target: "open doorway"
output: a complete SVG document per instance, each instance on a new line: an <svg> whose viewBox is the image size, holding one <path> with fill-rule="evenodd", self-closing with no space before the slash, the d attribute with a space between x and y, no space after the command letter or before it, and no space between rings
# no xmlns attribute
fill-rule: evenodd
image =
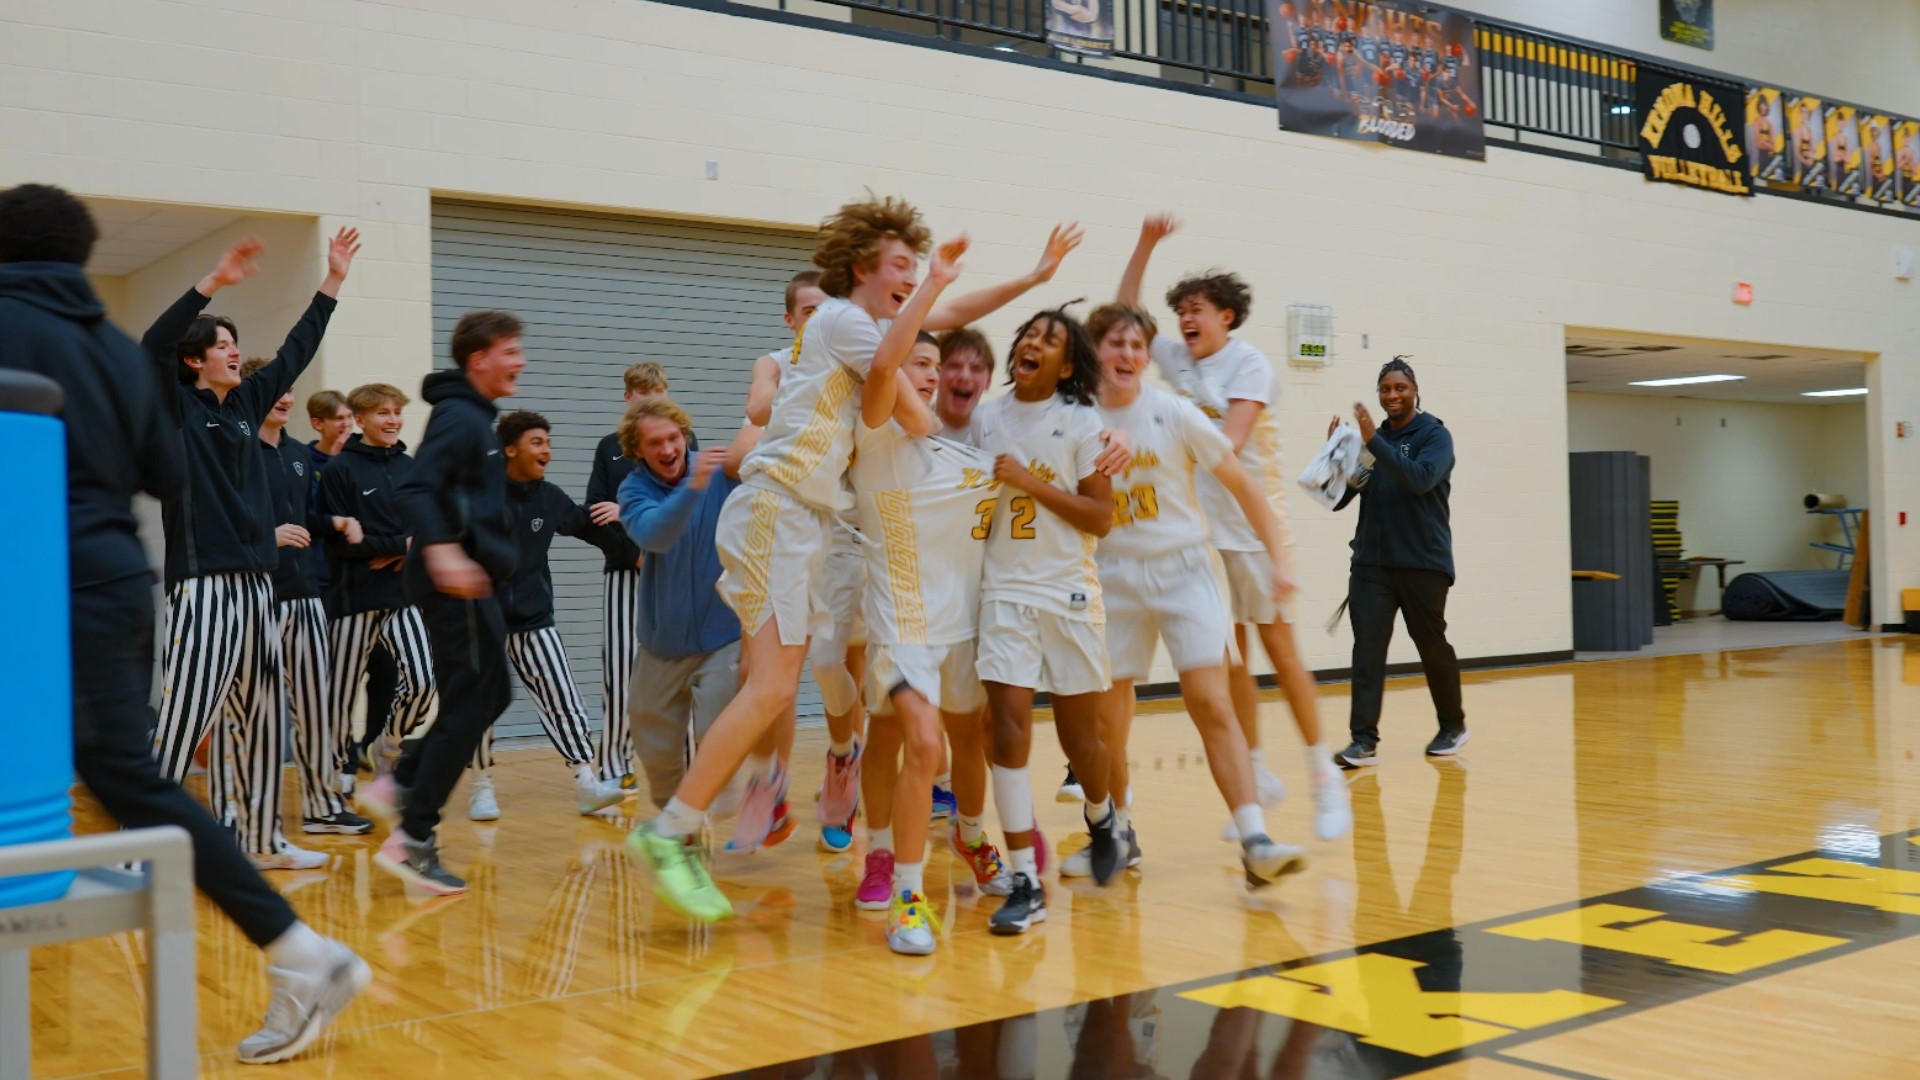
<svg viewBox="0 0 1920 1080"><path fill-rule="evenodd" d="M1582 659L1820 642L1859 634L1839 618L1868 505L1867 360L1860 354L1568 328L1566 346L1571 497L1574 523L1575 649ZM1630 549L1618 581L1577 563L1608 559L1590 538L1602 524L1614 527L1614 546ZM1620 589L1648 590L1635 604L1620 604ZM1650 550L1634 551L1644 530Z"/></svg>

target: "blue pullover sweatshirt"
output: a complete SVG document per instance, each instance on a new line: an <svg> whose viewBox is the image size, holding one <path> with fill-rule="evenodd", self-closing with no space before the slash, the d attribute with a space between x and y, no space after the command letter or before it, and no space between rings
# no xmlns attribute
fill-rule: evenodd
<svg viewBox="0 0 1920 1080"><path fill-rule="evenodd" d="M716 529L721 509L740 483L716 469L704 491L694 489L688 475L675 485L661 480L643 463L638 463L619 485L617 500L625 533L643 553L638 639L641 645L658 658L670 659L710 653L741 637L740 624L716 588L722 570L717 550Z"/></svg>

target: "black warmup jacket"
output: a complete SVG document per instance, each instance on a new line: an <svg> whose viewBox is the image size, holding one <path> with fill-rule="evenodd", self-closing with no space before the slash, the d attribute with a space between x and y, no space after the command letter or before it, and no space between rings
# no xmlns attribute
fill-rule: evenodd
<svg viewBox="0 0 1920 1080"><path fill-rule="evenodd" d="M1455 567L1452 555L1449 506L1450 478L1455 462L1452 437L1440 420L1427 413L1418 413L1406 426L1395 431L1382 422L1366 446L1376 460L1364 488L1350 489L1334 509L1342 509L1357 495L1360 501L1359 518L1352 546L1352 565L1437 571L1454 580Z"/></svg>
<svg viewBox="0 0 1920 1080"><path fill-rule="evenodd" d="M318 292L271 362L218 400L212 391L194 389L190 370L177 359L176 346L211 299L191 288L151 326L142 340L172 423L178 426L188 481L185 491L162 508L166 541L165 576L168 586L187 579L225 573L272 573L279 561L275 543L265 460L256 448L258 427L276 402L313 360L337 301Z"/></svg>
<svg viewBox="0 0 1920 1080"><path fill-rule="evenodd" d="M422 380L422 399L434 406L410 476L399 487L401 512L414 540L405 565L405 596L415 603L436 591L422 557L426 547L441 543L457 543L488 572L496 588L513 574L515 553L506 498L504 455L494 427L498 409L474 388L461 369L438 371ZM331 477L341 464L337 459L324 476Z"/></svg>
<svg viewBox="0 0 1920 1080"><path fill-rule="evenodd" d="M618 503L618 493L623 482L636 466L636 462L624 455L617 431L604 436L597 447L586 492L586 503L588 507L600 502ZM609 525L594 527L601 535L581 537L606 552L604 572L636 569L642 553L626 534L624 529L617 521ZM689 437L687 452L690 456L699 450L697 437Z"/></svg>
<svg viewBox="0 0 1920 1080"><path fill-rule="evenodd" d="M386 556L405 556L409 531L400 503L400 489L412 473L415 460L407 455L404 442L387 448L369 445L356 432L322 472L316 503L322 521L336 516L357 518L363 531L363 543L349 544L344 534L330 530L326 537L329 567L326 593L328 617L335 619L365 612L398 609L407 605L402 564L373 569L370 561Z"/></svg>
<svg viewBox="0 0 1920 1080"><path fill-rule="evenodd" d="M186 486L179 436L163 404L175 390L171 380L157 385L147 358L138 345L109 321L81 267L64 263L0 263L0 367L35 373L57 382L63 390L66 437L70 584L77 590L149 573L151 568L140 540L131 496L140 491L166 501L179 497Z"/></svg>
<svg viewBox="0 0 1920 1080"><path fill-rule="evenodd" d="M527 483L506 480L506 497L516 558L512 574L498 585L498 596L510 634L554 626L554 596L549 559L550 546L555 535L574 537L606 549L611 543L605 529L593 526L585 509L553 483L543 480Z"/></svg>
<svg viewBox="0 0 1920 1080"><path fill-rule="evenodd" d="M260 441L274 514L274 527L289 523L301 525L312 535L313 547L324 543L325 535L310 513L309 493L312 457L304 446L288 438L283 429L280 443L276 446ZM310 550L291 546L277 549L278 561L272 575L275 602L317 598L321 594Z"/></svg>

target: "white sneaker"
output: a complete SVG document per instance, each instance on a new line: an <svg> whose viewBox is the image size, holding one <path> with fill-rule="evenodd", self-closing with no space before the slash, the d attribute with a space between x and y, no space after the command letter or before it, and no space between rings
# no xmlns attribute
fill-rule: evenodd
<svg viewBox="0 0 1920 1080"><path fill-rule="evenodd" d="M576 774L575 783L578 809L581 815L591 815L609 807L619 804L626 796L618 781L598 781L590 771Z"/></svg>
<svg viewBox="0 0 1920 1080"><path fill-rule="evenodd" d="M1253 770L1259 804L1264 808L1271 808L1284 801L1286 790L1284 783L1264 765L1255 765Z"/></svg>
<svg viewBox="0 0 1920 1080"><path fill-rule="evenodd" d="M492 776L482 775L474 779L470 796L468 817L473 821L497 821L501 815L495 792Z"/></svg>
<svg viewBox="0 0 1920 1080"><path fill-rule="evenodd" d="M343 944L329 939L330 960L325 970L316 973L274 966L268 969L271 995L262 1029L242 1041L238 1048L239 1061L249 1064L269 1064L287 1060L302 1053L371 981L370 967Z"/></svg>
<svg viewBox="0 0 1920 1080"><path fill-rule="evenodd" d="M1353 822L1349 792L1343 778L1336 772L1328 772L1315 777L1313 784L1315 808L1314 826L1316 839L1323 841L1337 840L1350 832Z"/></svg>
<svg viewBox="0 0 1920 1080"><path fill-rule="evenodd" d="M249 858L255 867L261 870L310 870L326 866L331 859L328 855L298 847L282 839L272 854L250 854Z"/></svg>
<svg viewBox="0 0 1920 1080"><path fill-rule="evenodd" d="M1062 860L1059 873L1062 878L1077 877L1091 877L1091 846L1087 845ZM1122 862L1122 869L1130 869L1138 867L1143 859L1134 828L1129 824L1124 835L1117 838L1127 846Z"/></svg>
<svg viewBox="0 0 1920 1080"><path fill-rule="evenodd" d="M1243 845L1242 860L1248 886L1257 889L1268 885L1282 877L1305 870L1306 854L1303 848L1292 845L1280 844L1263 835Z"/></svg>

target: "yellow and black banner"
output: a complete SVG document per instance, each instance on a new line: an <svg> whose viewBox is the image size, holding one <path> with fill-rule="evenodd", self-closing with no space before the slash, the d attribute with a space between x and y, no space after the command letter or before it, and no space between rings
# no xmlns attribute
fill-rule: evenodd
<svg viewBox="0 0 1920 1080"><path fill-rule="evenodd" d="M1692 75L1660 70L1644 63L1638 66L1636 82L1637 115L1642 118L1639 139L1644 174L1649 180L1693 186L1732 195L1752 195L1752 165L1737 125L1748 95L1742 87L1705 80Z"/></svg>
<svg viewBox="0 0 1920 1080"><path fill-rule="evenodd" d="M1893 125L1893 140L1898 201L1903 208L1920 211L1920 121L1901 120Z"/></svg>
<svg viewBox="0 0 1920 1080"><path fill-rule="evenodd" d="M1862 115L1859 126L1866 181L1865 193L1867 197L1883 204L1892 205L1898 202L1893 133L1899 119L1883 114Z"/></svg>
<svg viewBox="0 0 1920 1080"><path fill-rule="evenodd" d="M1048 0L1045 22L1047 44L1058 51L1086 56L1104 57L1111 54L1115 38L1114 8L1112 0Z"/></svg>
<svg viewBox="0 0 1920 1080"><path fill-rule="evenodd" d="M1825 109L1821 99L1805 95L1795 95L1787 99L1786 110L1789 127L1789 148L1792 155L1790 181L1808 189L1826 190L1830 184L1826 160Z"/></svg>
<svg viewBox="0 0 1920 1080"><path fill-rule="evenodd" d="M1660 33L1664 40L1707 50L1714 48L1713 0L1660 0Z"/></svg>
<svg viewBox="0 0 1920 1080"><path fill-rule="evenodd" d="M1840 194L1854 196L1864 194L1866 187L1862 166L1861 141L1855 106L1829 102L1825 106L1825 129L1828 160L1829 189Z"/></svg>
<svg viewBox="0 0 1920 1080"><path fill-rule="evenodd" d="M1793 175L1792 159L1788 146L1788 132L1781 90L1769 87L1750 87L1747 93L1747 123L1746 144L1752 159L1752 172L1755 179L1769 185L1791 183Z"/></svg>

